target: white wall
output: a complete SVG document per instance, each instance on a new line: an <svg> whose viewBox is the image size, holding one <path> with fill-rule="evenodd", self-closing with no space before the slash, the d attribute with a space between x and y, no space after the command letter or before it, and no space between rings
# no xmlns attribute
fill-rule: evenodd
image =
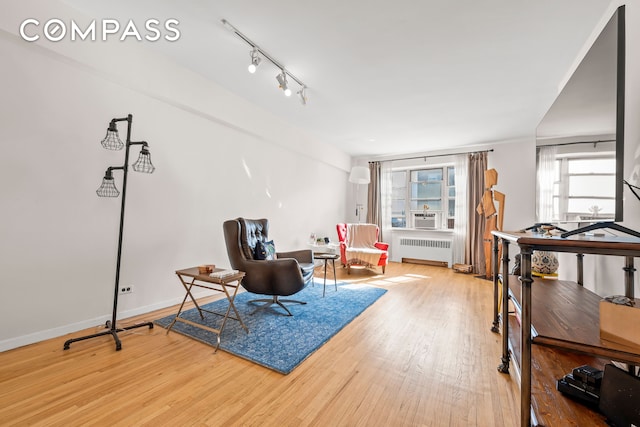
<svg viewBox="0 0 640 427"><path fill-rule="evenodd" d="M218 86L139 47L115 43L89 46L46 43L26 43L17 37L16 18L27 16L18 4L0 18L0 43L2 98L0 105L0 193L3 201L0 228L0 351L103 323L111 316L120 205L120 199L98 198L95 193L107 167L123 165L124 153L104 150L100 144L110 119L133 114L133 140L147 140L156 171L152 176L129 171L121 283L134 286L134 293L119 297L119 319L179 302L184 292L173 271L206 262L229 267L222 231L222 221L240 216L269 218L277 250L306 248L309 233L335 235L335 223L344 220L348 172L351 160L347 155L304 134ZM54 17L74 13L58 3ZM122 189L122 172L114 171L117 186ZM132 163L137 157L139 148L131 151ZM126 135L126 126L120 125L121 139Z"/></svg>

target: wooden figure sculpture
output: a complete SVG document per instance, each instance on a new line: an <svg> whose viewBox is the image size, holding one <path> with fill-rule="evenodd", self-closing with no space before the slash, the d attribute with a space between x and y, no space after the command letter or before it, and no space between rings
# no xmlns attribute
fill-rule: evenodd
<svg viewBox="0 0 640 427"><path fill-rule="evenodd" d="M491 231L503 229L504 205L506 195L492 188L498 183L498 172L494 169L489 169L484 172L485 180L485 189L482 200L478 205L476 209L477 213L484 216L486 220L485 229L483 236L483 242L485 261L485 278L489 279L493 278L491 266L493 239ZM496 210L495 202L499 204ZM500 253L497 258L500 259Z"/></svg>

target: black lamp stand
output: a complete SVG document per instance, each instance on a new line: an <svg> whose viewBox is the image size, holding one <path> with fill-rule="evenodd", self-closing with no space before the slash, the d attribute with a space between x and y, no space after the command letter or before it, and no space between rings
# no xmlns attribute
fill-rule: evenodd
<svg viewBox="0 0 640 427"><path fill-rule="evenodd" d="M105 330L101 332L77 338L67 340L64 344L64 350L68 350L71 343L107 335L111 335L115 341L116 345L116 351L121 350L122 345L117 333L124 331L147 326L152 330L154 326L152 322L146 322L124 327L117 327L117 307L119 292L119 284L123 236L124 219L126 196L129 155L129 150L132 145L142 145L142 149L140 157L134 166L134 170L150 173L155 169L151 164L149 158L149 153L147 149L148 144L144 141L138 142L131 142L130 138L131 134L132 116L130 113L126 118L113 119L107 132L107 136L103 142L103 146L108 149L118 149L122 148L122 143L119 139L117 133L116 122L127 121L127 134L125 147L125 160L123 166L109 167L106 171L102 186L97 191L98 195L102 197L115 197L119 194L113 183L112 170L123 170L123 182L118 243L112 318L106 321ZM105 141L111 137L116 138L116 146L106 146Z"/></svg>

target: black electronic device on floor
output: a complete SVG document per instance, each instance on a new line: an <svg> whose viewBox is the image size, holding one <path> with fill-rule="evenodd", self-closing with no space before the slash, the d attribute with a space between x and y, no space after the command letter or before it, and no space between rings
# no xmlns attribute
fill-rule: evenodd
<svg viewBox="0 0 640 427"><path fill-rule="evenodd" d="M640 378L629 373L611 364L607 364L605 368L600 391L600 397L598 406L601 413L605 415L610 425L617 427L640 426Z"/></svg>
<svg viewBox="0 0 640 427"><path fill-rule="evenodd" d="M572 397L582 403L592 407L597 407L600 396L600 388L603 375L603 371L587 365L583 365L573 369L571 373L566 375L561 379L557 380L557 389L564 394Z"/></svg>

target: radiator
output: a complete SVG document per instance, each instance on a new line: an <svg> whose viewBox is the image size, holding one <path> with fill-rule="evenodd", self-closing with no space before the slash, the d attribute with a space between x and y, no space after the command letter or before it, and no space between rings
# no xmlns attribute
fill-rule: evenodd
<svg viewBox="0 0 640 427"><path fill-rule="evenodd" d="M452 260L453 256L452 249L452 240L424 238L400 238L399 245L399 259L409 261L413 260L444 265L446 263L447 267L452 267Z"/></svg>

